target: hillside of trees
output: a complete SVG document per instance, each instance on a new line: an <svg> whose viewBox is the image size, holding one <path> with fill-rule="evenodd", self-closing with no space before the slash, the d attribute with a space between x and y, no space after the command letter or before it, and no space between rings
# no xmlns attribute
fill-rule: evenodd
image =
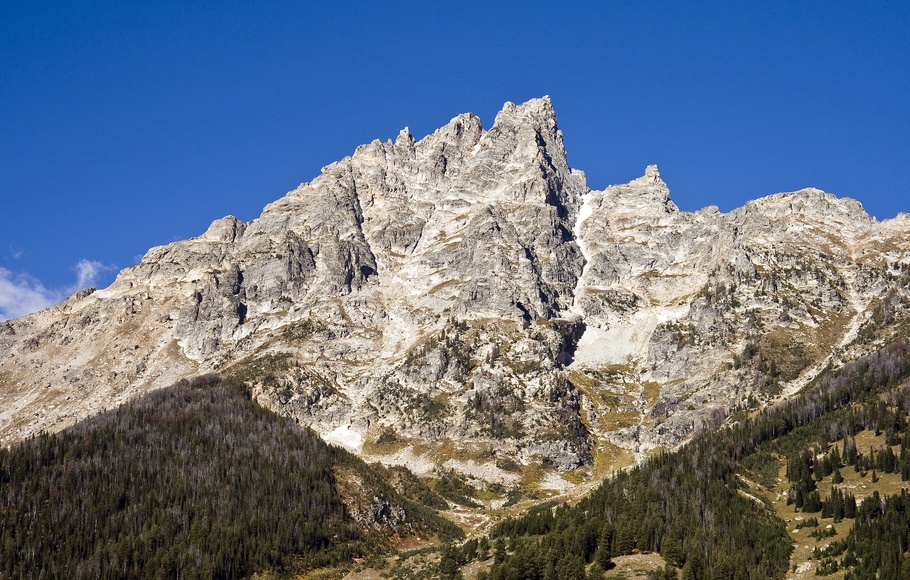
<svg viewBox="0 0 910 580"><path fill-rule="evenodd" d="M667 561L666 578L782 578L787 570L792 546L783 523L761 499L743 493L742 473L758 476L770 466L776 477L778 456L787 462L793 502L804 512L820 512L820 517L853 517L857 521L849 536L827 554L820 554L832 568L848 568L847 578L910 578L906 555L910 538L906 515L907 495L887 498L869 497L857 507L855 498L836 489L822 500L814 482L844 466L910 474L910 456L902 447L899 455L889 448L873 457L850 452L849 438L865 428L888 433L891 444L901 444L907 438L907 417L910 412L910 340L900 339L838 370L826 373L801 395L716 432L704 436L671 453L661 454L607 481L577 505L532 510L526 517L500 523L491 534L511 547L497 556L488 576L495 579L521 579L601 578L612 557L635 552L657 552ZM817 452L844 438L841 448L833 447L835 457L816 458ZM843 556L834 567L833 558Z"/></svg>
<svg viewBox="0 0 910 580"><path fill-rule="evenodd" d="M385 472L371 468L345 450L328 446L315 434L255 404L241 383L207 378L157 391L53 435L43 435L0 451L0 577L69 578L244 577L259 571L291 572L344 561L385 549L393 535L434 534L449 540L460 537L462 531L427 507L400 496L381 476ZM345 487L339 477L356 478L359 489L373 521L353 518L339 489Z"/></svg>
<svg viewBox="0 0 910 580"><path fill-rule="evenodd" d="M434 511L447 505L441 496L461 489L451 483L435 490L405 469L369 466L342 449L325 445L315 434L255 404L242 382L211 377L161 390L54 435L43 435L0 452L0 577L148 578L154 577L246 577L264 570L282 575L351 562L353 558L390 552L397 536L437 536L445 543L430 576L458 579L468 561L485 561L477 578L534 580L602 578L616 557L636 553L659 553L668 566L652 575L660 578L749 579L782 578L788 570L792 541L782 519L745 481L782 485L776 478L785 477L787 508L805 515L800 524L826 545L814 555L818 574L844 573L850 579L910 577L910 495L871 493L862 499L837 486L849 469L875 483L879 473L908 482L910 473L910 340L900 339L837 370L826 372L800 395L616 475L575 505L542 504L522 517L500 522L488 537L457 544L463 532ZM848 534L837 535L818 521L854 522ZM877 436L875 447L857 448L856 439Z"/></svg>

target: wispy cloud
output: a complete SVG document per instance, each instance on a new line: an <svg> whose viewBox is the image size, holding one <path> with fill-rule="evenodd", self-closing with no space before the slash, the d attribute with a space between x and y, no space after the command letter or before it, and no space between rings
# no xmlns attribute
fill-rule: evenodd
<svg viewBox="0 0 910 580"><path fill-rule="evenodd" d="M36 279L26 274L14 274L0 266L0 321L18 317L42 309L59 301L58 293L47 289Z"/></svg>
<svg viewBox="0 0 910 580"><path fill-rule="evenodd" d="M74 293L94 285L102 274L114 270L115 267L95 261L83 259L78 262L74 268L76 275L76 280L74 284L64 288L54 289L47 288L36 278L26 273L14 273L0 266L0 321L16 318L42 309L57 303Z"/></svg>
<svg viewBox="0 0 910 580"><path fill-rule="evenodd" d="M95 284L101 274L113 270L114 266L105 265L97 261L81 259L75 267L77 274L77 281L75 285L69 289L71 293L87 288Z"/></svg>

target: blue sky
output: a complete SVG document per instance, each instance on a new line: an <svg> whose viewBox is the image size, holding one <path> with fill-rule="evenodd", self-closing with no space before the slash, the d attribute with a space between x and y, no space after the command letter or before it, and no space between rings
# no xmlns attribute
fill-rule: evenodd
<svg viewBox="0 0 910 580"><path fill-rule="evenodd" d="M503 103L550 94L564 132L571 165L585 171L593 188L631 180L657 162L677 204L687 211L714 204L726 212L762 195L812 186L860 200L880 220L910 209L910 3L904 2L513 2L97 2L15 1L0 2L0 196L4 224L0 230L0 319L57 300L86 284L108 285L118 269L134 264L149 247L201 234L211 221L230 213L248 221L267 203L318 175L320 168L375 138L392 139L404 125L422 137L461 112L475 112L488 127Z"/></svg>

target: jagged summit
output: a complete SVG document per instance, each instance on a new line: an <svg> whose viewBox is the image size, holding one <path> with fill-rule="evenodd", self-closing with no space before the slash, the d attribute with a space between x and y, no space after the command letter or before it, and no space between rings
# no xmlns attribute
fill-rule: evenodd
<svg viewBox="0 0 910 580"><path fill-rule="evenodd" d="M410 133L409 129L406 125L399 133L395 141L395 144L400 147L410 147L414 141L414 137Z"/></svg>
<svg viewBox="0 0 910 580"><path fill-rule="evenodd" d="M669 188L660 175L657 165L650 165L646 167L644 175L633 180L626 184L614 185L607 188L602 192L601 206L617 212L672 213L678 212L677 206L671 201Z"/></svg>
<svg viewBox="0 0 910 580"><path fill-rule="evenodd" d="M639 182L646 184L661 185L666 185L661 178L659 170L657 165L652 164L647 166L643 176L634 181Z"/></svg>
<svg viewBox="0 0 910 580"><path fill-rule="evenodd" d="M109 288L76 296L48 310L8 322L0 330L0 436L5 443L66 424L155 388L210 371L238 375L251 384L259 401L357 451L424 471L444 466L504 484L515 484L515 474L496 466L503 456L527 464L543 461L565 471L591 462L598 442L610 441L629 454L677 444L746 400L765 404L863 347L856 338L878 303L908 294L895 273L910 263L905 216L876 223L857 202L810 189L762 198L729 213L678 211L656 166L648 166L643 176L599 191L588 188L583 173L570 167L552 103L545 97L517 105L506 103L488 130L474 114L463 114L419 140L405 127L395 140L370 142L263 209L261 216L245 224L231 215L216 221L199 237L150 249L140 264L124 270ZM382 433L395 440L391 448L374 445Z"/></svg>
<svg viewBox="0 0 910 580"><path fill-rule="evenodd" d="M509 101L505 102L501 110L495 118L494 125L506 123L511 120L521 120L525 122L529 122L533 125L544 126L555 126L556 122L556 114L549 96L544 96L540 98L534 98L524 103L517 105Z"/></svg>

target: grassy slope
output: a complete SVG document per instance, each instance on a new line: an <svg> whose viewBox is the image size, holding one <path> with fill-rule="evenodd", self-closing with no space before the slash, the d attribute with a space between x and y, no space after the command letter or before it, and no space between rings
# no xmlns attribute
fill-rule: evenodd
<svg viewBox="0 0 910 580"><path fill-rule="evenodd" d="M773 481L767 480L761 483L749 478L752 473L744 472L745 492L761 499L771 506L778 517L787 523L788 533L794 546L787 578L804 579L816 577L816 571L819 561L813 557L813 550L820 550L834 541L846 538L854 525L854 519L844 519L836 523L832 517L823 518L820 513L803 513L792 505L787 505L787 492L791 485L786 478L786 457L775 453L773 466L779 470ZM840 468L843 480L836 488L852 493L858 503L876 491L883 497L899 494L902 489L910 489L910 481L902 481L900 473L878 473L876 482L872 481L872 473L859 473L849 466ZM877 435L871 430L865 430L855 435L858 452L868 455L871 450L879 451L885 447L885 433ZM837 534L828 538L814 538L810 536L815 527L796 529L799 523L814 517L819 521L818 529L825 529L830 525ZM822 497L828 496L833 484L833 475L828 475L817 482ZM837 440L831 444L842 447L844 440ZM843 577L842 570L831 577ZM895 452L899 454L899 446L891 446Z"/></svg>

